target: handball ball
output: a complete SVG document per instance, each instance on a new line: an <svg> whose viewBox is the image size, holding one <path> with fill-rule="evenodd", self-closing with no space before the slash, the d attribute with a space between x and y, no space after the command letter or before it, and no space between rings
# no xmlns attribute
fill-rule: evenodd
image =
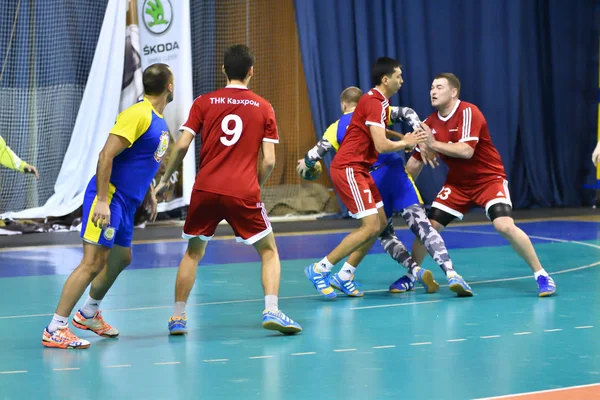
<svg viewBox="0 0 600 400"><path fill-rule="evenodd" d="M313 167L306 170L306 171L303 177L305 179L311 181L315 180L319 178L322 172L322 165L320 161L317 161Z"/></svg>

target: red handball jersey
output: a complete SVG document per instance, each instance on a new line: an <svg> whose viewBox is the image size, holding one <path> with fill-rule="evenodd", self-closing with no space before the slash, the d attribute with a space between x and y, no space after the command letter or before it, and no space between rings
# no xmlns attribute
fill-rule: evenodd
<svg viewBox="0 0 600 400"><path fill-rule="evenodd" d="M279 139L274 111L270 103L245 87L232 85L196 98L191 108L188 119L180 129L188 131L201 140L200 165L193 189L230 196L259 203L260 199L260 190L257 171L258 155L263 141L278 143Z"/></svg>
<svg viewBox="0 0 600 400"><path fill-rule="evenodd" d="M374 88L361 97L355 110L343 141L335 156L331 165L332 168L343 168L351 166L358 166L368 169L373 166L378 157L370 130L369 126L379 126L385 129L388 122L388 115L389 101L378 89Z"/></svg>
<svg viewBox="0 0 600 400"><path fill-rule="evenodd" d="M425 122L431 129L437 141L449 143L466 143L474 148L474 153L471 159L465 159L450 157L440 154L441 159L450 167L446 180L447 184L454 184L458 186L474 186L498 177L506 178L503 164L500 155L492 142L485 118L476 105L462 101L458 101L454 109L447 117L443 117L437 112L430 115ZM416 151L412 156L420 160L420 154Z"/></svg>

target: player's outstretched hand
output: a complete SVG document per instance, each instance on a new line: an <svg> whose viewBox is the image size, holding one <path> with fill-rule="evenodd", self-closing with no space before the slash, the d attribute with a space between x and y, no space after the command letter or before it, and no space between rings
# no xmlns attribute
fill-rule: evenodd
<svg viewBox="0 0 600 400"><path fill-rule="evenodd" d="M423 131L414 131L404 135L403 141L408 145L406 146L408 146L412 148L418 144L420 143L424 143L427 139L428 135Z"/></svg>
<svg viewBox="0 0 600 400"><path fill-rule="evenodd" d="M427 146L431 146L432 142L435 140L433 136L432 132L429 126L426 124L422 122L421 121L420 127L421 125L421 129L427 134L427 140L425 141L427 145Z"/></svg>
<svg viewBox="0 0 600 400"><path fill-rule="evenodd" d="M28 166L24 167L24 173L27 174L34 174L37 180L39 180L39 175L36 167L32 165L26 165Z"/></svg>
<svg viewBox="0 0 600 400"><path fill-rule="evenodd" d="M106 201L97 201L93 214L92 219L92 223L97 227L104 229L110 225L110 207Z"/></svg>
<svg viewBox="0 0 600 400"><path fill-rule="evenodd" d="M438 156L439 155L425 144L422 144L418 146L421 154L422 161L423 161L425 165L429 165L430 167L434 168L439 165Z"/></svg>
<svg viewBox="0 0 600 400"><path fill-rule="evenodd" d="M592 161L596 167L600 161L600 142L599 142L596 147L593 153L592 157Z"/></svg>
<svg viewBox="0 0 600 400"><path fill-rule="evenodd" d="M170 185L170 181L165 182L161 179L159 183L154 189L154 194L156 195L160 195L164 193L165 191L169 189Z"/></svg>
<svg viewBox="0 0 600 400"><path fill-rule="evenodd" d="M304 177L306 172L308 169L308 167L306 165L304 158L298 160L296 170L299 176Z"/></svg>

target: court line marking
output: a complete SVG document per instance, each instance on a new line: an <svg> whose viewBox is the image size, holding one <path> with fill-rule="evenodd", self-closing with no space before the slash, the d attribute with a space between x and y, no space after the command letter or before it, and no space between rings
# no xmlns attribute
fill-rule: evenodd
<svg viewBox="0 0 600 400"><path fill-rule="evenodd" d="M271 355L268 355L264 356L253 356L247 357L250 359L266 359L275 357Z"/></svg>
<svg viewBox="0 0 600 400"><path fill-rule="evenodd" d="M410 346L417 346L430 345L433 343L431 342L417 342L415 343L410 343Z"/></svg>
<svg viewBox="0 0 600 400"><path fill-rule="evenodd" d="M394 348L397 346L395 345L385 345L381 346L374 346L371 348L376 349L383 349Z"/></svg>
<svg viewBox="0 0 600 400"><path fill-rule="evenodd" d="M468 340L465 338L458 338L460 339L455 339L445 340L448 342L462 342Z"/></svg>
<svg viewBox="0 0 600 400"><path fill-rule="evenodd" d="M230 360L225 358L224 358L222 359L210 359L204 360L202 361L208 363L221 362L226 362Z"/></svg>
<svg viewBox="0 0 600 400"><path fill-rule="evenodd" d="M348 233L353 231L353 229L342 228L335 229L312 231L289 232L275 233L276 237L301 236L323 235L327 234ZM587 218L583 216L544 218L528 218L515 221L520 224L559 221L569 222L598 223L597 221L583 220L575 220L572 218ZM61 244L38 246L28 246L0 248L0 252L7 252L38 249L42 247L46 249L51 248L74 248L81 247L81 243L75 244ZM132 241L132 245L159 243L170 243L179 242L184 243L187 241L179 237L170 239L159 239L137 240ZM447 229L450 230L458 229L463 226L467 227L478 226L487 226L491 225L489 221L483 221L479 222L460 223L460 225ZM214 237L210 241L221 240L230 240L235 239L235 235L226 235ZM407 226L395 227L395 230L409 230Z"/></svg>
<svg viewBox="0 0 600 400"><path fill-rule="evenodd" d="M0 371L0 374L15 374L28 373L28 371L26 370L16 370L14 371Z"/></svg>
<svg viewBox="0 0 600 400"><path fill-rule="evenodd" d="M297 356L312 355L316 354L316 352L303 352L299 353L292 353L289 355L293 356Z"/></svg>
<svg viewBox="0 0 600 400"><path fill-rule="evenodd" d="M191 307L215 305L237 304L241 303L262 302L265 298L253 299L235 300L203 303L187 304L187 307ZM474 285L519 280L528 279L532 279L531 275L516 277L494 279L470 282L469 285ZM116 309L108 309L102 311L106 312L141 311L172 308L172 305L130 308ZM569 241L560 239L537 236L529 236L542 240L565 243L570 243L582 245L594 248L600 250L600 245L576 241ZM550 273L550 275L558 275L577 271L594 267L600 265L600 261L590 264L558 271ZM7 319L13 319L54 316L53 312L43 314L16 315L12 316L0 316L0 320ZM281 300L300 299L322 297L318 294L310 295L288 296L278 298ZM462 230L458 230L458 228L449 228L454 232L470 233L496 235L496 232L486 232ZM386 292L390 289L378 289L374 290L365 290L364 293L371 293ZM440 285L440 287L446 287L449 285ZM443 300L435 300L434 301L440 302ZM420 290L424 288L417 288Z"/></svg>
<svg viewBox="0 0 600 400"><path fill-rule="evenodd" d="M513 335L518 336L525 335L529 335L533 333L531 332L516 332L518 333L514 333Z"/></svg>
<svg viewBox="0 0 600 400"><path fill-rule="evenodd" d="M104 367L106 368L125 368L133 366L129 364L124 364L122 365L108 365Z"/></svg>
<svg viewBox="0 0 600 400"><path fill-rule="evenodd" d="M480 336L481 339L488 339L499 338L502 336L500 335L490 335L488 336Z"/></svg>
<svg viewBox="0 0 600 400"><path fill-rule="evenodd" d="M353 307L349 309L351 310L371 309L380 308L394 307L403 306L416 305L421 304L436 303L443 302L443 300L432 300L428 301L416 302L400 303L388 304L371 306L357 307Z"/></svg>
<svg viewBox="0 0 600 400"><path fill-rule="evenodd" d="M575 329L589 329L594 327L592 326L579 326L575 327Z"/></svg>
<svg viewBox="0 0 600 400"><path fill-rule="evenodd" d="M590 247L595 248L600 250L600 246L594 244L578 241L574 241L563 239L553 238L541 236L533 235L528 235L529 238L564 243L571 243ZM495 231L494 232L473 230L466 229L462 229L458 227L454 227L445 230L454 232L458 232L474 234L493 235L499 235L499 233Z"/></svg>
<svg viewBox="0 0 600 400"><path fill-rule="evenodd" d="M563 331L563 329L558 328L556 329L549 329L543 331L545 332L554 332Z"/></svg>
<svg viewBox="0 0 600 400"><path fill-rule="evenodd" d="M347 349L335 349L332 351L337 352L350 352L358 350L355 348L349 348Z"/></svg>
<svg viewBox="0 0 600 400"><path fill-rule="evenodd" d="M600 385L600 383L593 383L595 384L590 384L574 386L565 387L553 389L537 391L527 392L508 395L505 395L493 397L480 398L475 400L493 400L525 396L535 394L539 394L555 392L568 390L575 389L591 387L598 386Z"/></svg>
<svg viewBox="0 0 600 400"><path fill-rule="evenodd" d="M75 371L80 370L80 368L54 368L53 371Z"/></svg>

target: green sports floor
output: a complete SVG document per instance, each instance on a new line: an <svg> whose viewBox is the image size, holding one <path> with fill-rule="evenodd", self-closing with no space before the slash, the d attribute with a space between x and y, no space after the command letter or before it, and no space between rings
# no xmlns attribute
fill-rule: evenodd
<svg viewBox="0 0 600 400"><path fill-rule="evenodd" d="M448 289L442 272L429 258L424 266L432 270L443 289L430 296L420 289L404 294L389 294L387 286L405 272L376 245L355 273L366 294L362 299L342 296L330 301L319 296L303 273L303 267L325 256L345 235L342 231L278 235L277 241L282 260L281 309L304 327L299 335L287 337L260 328L263 299L258 258L253 249L226 238L212 241L201 265L187 310L190 332L186 337L169 337L166 322L171 315L176 268L186 246L181 240L147 241L133 245L133 264L122 274L102 304L104 319L121 331L118 339L107 339L73 329L93 344L87 350L60 350L41 347L42 330L49 323L67 275L77 266L82 253L80 244L0 249L0 399L323 399L327 398L394 399L474 399L534 392L521 398L559 394L569 398L595 398L577 393L578 387L600 396L600 333L600 222L567 219L519 223L530 236L545 269L553 275L558 293L550 298L537 298L537 286L528 268L489 224L461 225L449 229L443 234L458 272L472 285L474 298L456 298ZM403 228L396 233L406 243L412 243L411 233Z"/></svg>

